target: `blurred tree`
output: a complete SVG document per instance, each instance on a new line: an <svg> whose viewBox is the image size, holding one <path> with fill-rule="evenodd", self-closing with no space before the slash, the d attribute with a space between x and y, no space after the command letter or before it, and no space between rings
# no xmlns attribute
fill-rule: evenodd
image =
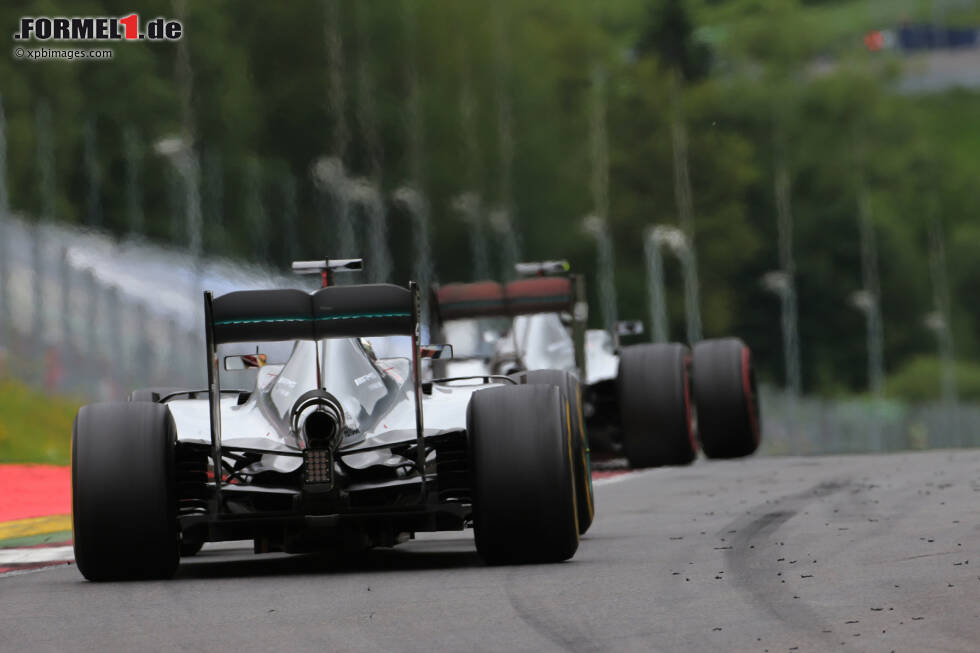
<svg viewBox="0 0 980 653"><path fill-rule="evenodd" d="M694 40L694 25L688 10L686 0L651 0L647 3L645 22L636 45L637 56L655 55L664 66L677 70L689 82L700 80L709 73L711 62L711 53L707 45Z"/></svg>

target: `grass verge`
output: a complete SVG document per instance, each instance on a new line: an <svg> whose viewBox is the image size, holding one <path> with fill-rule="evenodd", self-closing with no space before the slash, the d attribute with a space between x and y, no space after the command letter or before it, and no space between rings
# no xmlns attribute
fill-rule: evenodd
<svg viewBox="0 0 980 653"><path fill-rule="evenodd" d="M72 424L80 402L70 398L46 395L31 388L22 383L8 379L0 381L0 462L21 463L42 463L64 465L70 464L70 451Z"/></svg>

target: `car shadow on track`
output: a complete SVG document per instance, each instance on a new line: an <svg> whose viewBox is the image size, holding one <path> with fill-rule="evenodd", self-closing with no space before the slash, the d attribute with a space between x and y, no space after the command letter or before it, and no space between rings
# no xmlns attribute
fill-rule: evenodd
<svg viewBox="0 0 980 653"><path fill-rule="evenodd" d="M363 552L342 554L333 553L313 554L265 554L250 556L242 555L242 550L234 551L235 556L230 559L226 552L205 550L199 556L181 561L175 580L193 579L322 574L327 575L333 574L410 571L443 570L486 566L470 543L466 547L444 548L440 550L416 550L376 549Z"/></svg>

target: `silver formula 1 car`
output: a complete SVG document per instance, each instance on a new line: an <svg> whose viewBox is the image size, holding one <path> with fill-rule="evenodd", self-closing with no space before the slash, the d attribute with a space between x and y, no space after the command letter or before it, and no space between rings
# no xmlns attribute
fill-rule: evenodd
<svg viewBox="0 0 980 653"><path fill-rule="evenodd" d="M206 541L253 540L256 552L342 550L395 545L423 531L474 529L477 551L489 563L549 562L570 559L587 524L578 520L583 502L592 521L591 487L579 494L586 445L574 427L569 400L561 386L490 376L420 380L421 359L446 354L448 345L419 346L418 290L414 283L407 288L389 284L329 286L311 293L299 290L251 290L204 296L208 381L207 389L150 389L134 392L129 402L86 404L78 413L73 430L72 469L74 549L78 568L89 581L173 576L181 555L192 555ZM224 358L227 370L256 369L254 386L242 390L221 388L217 347L229 343L292 342L292 352L285 364L271 365L261 351ZM408 336L413 344L409 359L378 359L363 337ZM305 267L325 274L345 263L322 262Z"/></svg>
<svg viewBox="0 0 980 653"><path fill-rule="evenodd" d="M537 370L562 370L571 374L565 393L585 420L591 452L625 456L633 467L689 464L696 456L698 443L708 458L732 458L752 454L760 441L759 409L750 349L738 338L710 339L689 346L678 343L619 345L620 337L642 333L642 322L617 323L615 333L586 329L588 313L582 275L571 274L565 260L518 264L517 272L529 277L502 284L493 281L449 284L435 289L433 334L455 344L455 359L441 365L448 374L502 374L519 380L553 376L554 372Z"/></svg>

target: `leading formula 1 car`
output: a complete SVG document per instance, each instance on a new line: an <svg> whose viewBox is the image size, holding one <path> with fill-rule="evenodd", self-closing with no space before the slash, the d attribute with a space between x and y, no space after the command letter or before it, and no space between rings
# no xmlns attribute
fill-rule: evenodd
<svg viewBox="0 0 980 653"><path fill-rule="evenodd" d="M568 398L554 385L522 384L506 376L420 381L420 359L447 353L448 345L419 346L418 287L412 282L408 288L387 284L324 287L312 293L299 290L251 290L204 296L208 389L138 391L129 402L87 404L79 410L73 429L72 468L74 551L79 570L89 580L171 577L183 551L192 555L204 541L253 540L256 552L296 552L395 545L422 531L474 529L477 551L489 563L554 562L574 556L582 529L577 502L592 499L575 493L585 444L574 439ZM295 341L285 365L265 365L262 352L225 358L226 369L257 368L255 386L245 390L221 389L217 348L222 343ZM394 335L411 336L411 359L376 359L361 338ZM319 262L324 271L332 269L331 261Z"/></svg>
<svg viewBox="0 0 980 653"><path fill-rule="evenodd" d="M588 313L582 275L572 274L565 260L518 264L517 272L530 277L503 284L491 281L447 284L434 290L434 335L455 345L455 359L443 366L457 374L505 374L517 379L551 377L556 369L572 373L564 390L585 420L591 451L616 455L624 454L633 467L689 464L696 456L698 443L708 458L732 458L753 454L760 442L760 422L755 380L749 348L738 338L709 339L690 347L679 343L619 345L619 335L635 335L643 325L632 322L616 324L617 333L586 329Z"/></svg>

